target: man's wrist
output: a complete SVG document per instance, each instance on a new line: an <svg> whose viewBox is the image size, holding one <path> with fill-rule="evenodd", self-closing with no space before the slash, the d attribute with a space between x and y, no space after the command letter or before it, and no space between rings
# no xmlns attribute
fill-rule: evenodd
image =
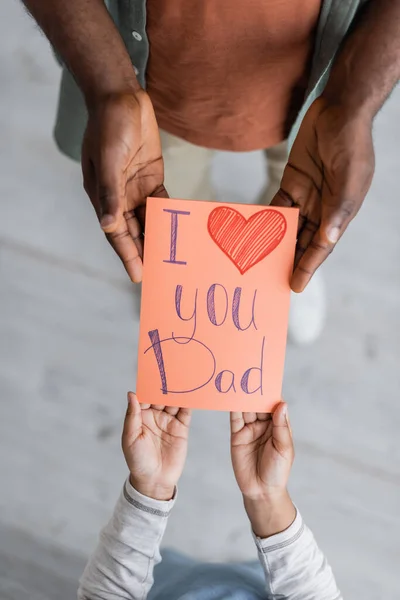
<svg viewBox="0 0 400 600"><path fill-rule="evenodd" d="M156 482L147 481L143 482L138 480L130 473L129 481L132 487L138 492L144 496L160 501L169 501L173 498L175 494L175 490L176 486L171 486Z"/></svg>
<svg viewBox="0 0 400 600"><path fill-rule="evenodd" d="M376 112L374 100L375 92L372 94L365 93L365 89L360 89L360 86L355 85L354 80L357 79L357 66L358 59L357 52L345 49L339 55L332 69L327 83L322 95L327 107L335 110L342 115L344 120L356 120L361 119L367 121L372 122Z"/></svg>
<svg viewBox="0 0 400 600"><path fill-rule="evenodd" d="M362 122L371 127L371 125L376 113L375 104L366 97L359 97L356 91L352 89L347 90L345 86L338 93L336 84L329 85L329 82L322 95L325 102L326 109L334 110L341 118L343 122Z"/></svg>
<svg viewBox="0 0 400 600"><path fill-rule="evenodd" d="M352 100L344 95L340 95L330 94L327 88L315 102L319 104L318 109L318 116L314 126L318 127L321 117L325 122L327 116L330 123L335 123L335 128L339 130L344 127L354 127L371 128L374 115L373 111L369 108L356 103Z"/></svg>
<svg viewBox="0 0 400 600"><path fill-rule="evenodd" d="M85 90L84 95L86 106L89 111L95 110L103 104L114 98L121 98L124 96L136 96L142 89L133 71L132 74L132 78L124 78L119 82L115 82L114 85L100 86Z"/></svg>
<svg viewBox="0 0 400 600"><path fill-rule="evenodd" d="M251 523L254 534L258 537L264 539L280 533L288 528L292 524L296 517L296 510L286 489L254 497L243 496L244 504L247 514Z"/></svg>

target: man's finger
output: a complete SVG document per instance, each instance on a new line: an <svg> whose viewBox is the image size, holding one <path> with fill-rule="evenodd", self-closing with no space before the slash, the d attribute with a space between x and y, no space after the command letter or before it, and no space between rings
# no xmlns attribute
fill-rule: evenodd
<svg viewBox="0 0 400 600"><path fill-rule="evenodd" d="M281 187L276 194L272 200L270 206L282 207L289 208L300 208L295 199L287 192ZM303 213L302 215L301 208L299 212L297 232L297 235L299 235L304 227L307 220L307 218Z"/></svg>
<svg viewBox="0 0 400 600"><path fill-rule="evenodd" d="M97 189L98 201L101 208L101 213L100 224L105 233L113 233L118 227L120 222L123 218L123 211L126 204L126 181L123 168L121 166L120 148L115 148L111 146L103 150L101 155L96 165L97 185Z"/></svg>
<svg viewBox="0 0 400 600"><path fill-rule="evenodd" d="M322 263L326 260L333 250L349 224L357 213L358 207L361 203L353 200L336 200L331 197L326 185L325 184L323 194L321 222L318 231L312 236L312 228L317 225L317 221L310 221L309 235L311 238L307 245L307 235L302 239L298 240L294 272L291 282L292 291L299 292L303 291L313 275Z"/></svg>
<svg viewBox="0 0 400 600"><path fill-rule="evenodd" d="M98 218L100 221L101 215L101 210L98 199L97 192L97 186L95 172L93 165L90 159L83 156L82 157L81 165L82 167L83 185L84 189L90 200L92 204Z"/></svg>
<svg viewBox="0 0 400 600"><path fill-rule="evenodd" d="M306 251L313 238L319 227L318 223L309 219L305 219L304 224L298 236L296 246L296 250L294 264L295 269Z"/></svg>
<svg viewBox="0 0 400 600"><path fill-rule="evenodd" d="M135 210L135 213L142 230L145 234L145 224L146 214L147 198L143 198L143 203L140 203ZM169 195L163 183L162 185L157 186L149 196L149 197L160 198L169 198Z"/></svg>
<svg viewBox="0 0 400 600"><path fill-rule="evenodd" d="M332 244L336 244L352 220L356 215L361 205L364 198L353 199L345 196L338 201L332 201L329 197L323 208L321 227L322 235Z"/></svg>
<svg viewBox="0 0 400 600"><path fill-rule="evenodd" d="M270 206L274 206L288 208L292 207L294 205L294 201L292 197L284 191L281 187L275 195L272 200L270 204Z"/></svg>
<svg viewBox="0 0 400 600"><path fill-rule="evenodd" d="M139 283L142 279L142 260L139 254L137 246L131 236L125 219L122 219L118 227L114 232L106 234L107 239L121 259L129 276L134 283Z"/></svg>
<svg viewBox="0 0 400 600"><path fill-rule="evenodd" d="M146 203L147 199L143 194L142 188L138 185L138 179L134 178L127 182L127 190L128 206L135 206L135 208L125 212L123 215L126 221L129 232L137 248L139 257L143 259L144 243L144 233L146 209ZM151 196L168 198L169 196L164 186L165 185L160 185L152 192Z"/></svg>
<svg viewBox="0 0 400 600"><path fill-rule="evenodd" d="M156 188L151 194L151 197L160 198L169 198L169 195L164 185L165 184L162 184Z"/></svg>
<svg viewBox="0 0 400 600"><path fill-rule="evenodd" d="M272 200L270 206L282 207L287 208L299 208L298 204L292 196L286 191L281 187L276 194ZM299 234L303 227L306 221L306 216L302 214L301 209L299 212L297 234Z"/></svg>
<svg viewBox="0 0 400 600"><path fill-rule="evenodd" d="M124 217L127 224L128 230L135 244L139 254L140 258L143 258L143 235L142 228L134 210L124 212Z"/></svg>
<svg viewBox="0 0 400 600"><path fill-rule="evenodd" d="M321 227L314 236L309 244L307 249L295 268L291 281L291 287L293 291L298 293L303 291L313 275L318 268L326 259L334 249L334 245L327 240L325 236L321 236Z"/></svg>

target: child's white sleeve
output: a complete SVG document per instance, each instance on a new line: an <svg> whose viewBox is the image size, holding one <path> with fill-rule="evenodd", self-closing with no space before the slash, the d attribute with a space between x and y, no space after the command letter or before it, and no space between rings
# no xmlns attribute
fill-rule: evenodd
<svg viewBox="0 0 400 600"><path fill-rule="evenodd" d="M81 579L78 594L78 600L144 600L153 584L153 568L161 559L159 548L166 526L169 514L175 502L175 498L170 501L159 501L143 496L133 488L127 479L117 503L111 520L101 532L98 544L86 567Z"/></svg>
<svg viewBox="0 0 400 600"><path fill-rule="evenodd" d="M303 522L301 515L297 512L296 519L288 529L281 533L266 539L261 539L254 536L258 551L258 556L266 576L267 594L268 600L274 600L278 598L284 600L342 600L342 596L337 586L331 569L324 555L319 548L312 533Z"/></svg>

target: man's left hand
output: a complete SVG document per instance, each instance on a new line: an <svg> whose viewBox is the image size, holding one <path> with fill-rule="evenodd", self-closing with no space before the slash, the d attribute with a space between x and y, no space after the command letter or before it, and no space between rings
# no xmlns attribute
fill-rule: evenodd
<svg viewBox="0 0 400 600"><path fill-rule="evenodd" d="M375 161L372 137L372 120L365 115L348 115L339 105L331 106L322 95L311 106L305 116L287 162L280 188L271 205L298 207L300 211L299 224L294 269L291 284L293 291L302 292L317 269L329 255L353 218L360 208L372 182Z"/></svg>

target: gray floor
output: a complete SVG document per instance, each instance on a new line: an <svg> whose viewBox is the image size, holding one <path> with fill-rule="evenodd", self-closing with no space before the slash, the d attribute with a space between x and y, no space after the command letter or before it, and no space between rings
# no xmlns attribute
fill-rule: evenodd
<svg viewBox="0 0 400 600"><path fill-rule="evenodd" d="M118 444L127 388L134 388L139 289L133 289L103 238L81 187L79 167L58 154L50 138L59 74L46 43L15 0L2 0L0 7L0 185L2 208L0 219L0 600L66 600L74 597L76 581L100 527L108 517L126 473ZM309 349L288 348L285 393L290 405L298 450L292 483L292 494L328 555L346 598L370 600L400 598L398 567L400 555L400 460L399 431L400 287L399 186L400 90L396 92L378 118L376 126L377 174L365 206L325 268L329 297L329 321L321 340ZM166 542L206 560L253 558L252 540L229 465L227 414L196 413L187 467L180 488L180 499L166 534ZM262 161L258 153L245 156L218 155L215 164L215 179L221 198L251 199L263 183Z"/></svg>

